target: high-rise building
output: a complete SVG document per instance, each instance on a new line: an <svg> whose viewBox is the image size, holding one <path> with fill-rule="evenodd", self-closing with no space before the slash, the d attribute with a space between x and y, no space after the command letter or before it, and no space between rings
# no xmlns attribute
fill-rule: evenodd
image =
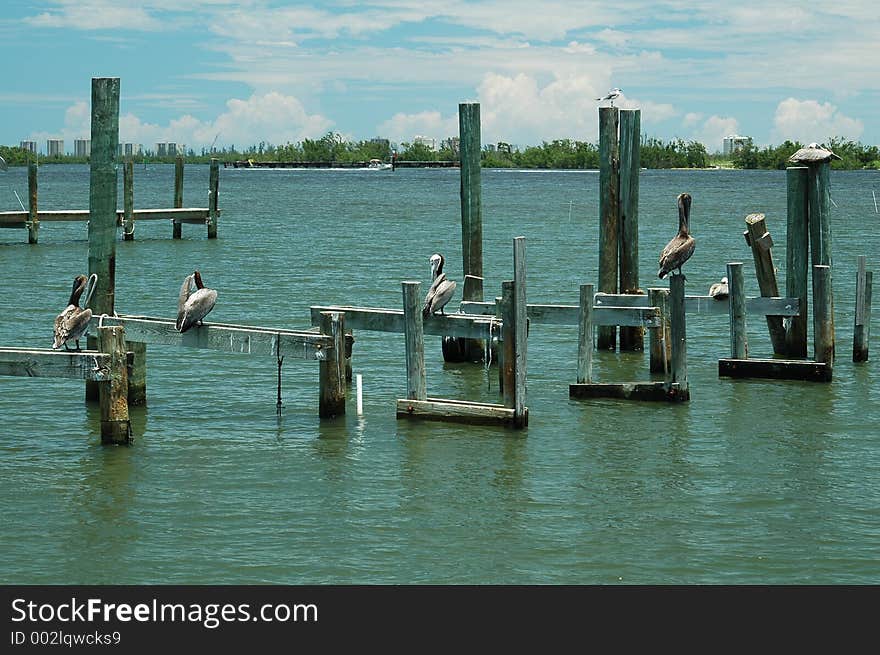
<svg viewBox="0 0 880 655"><path fill-rule="evenodd" d="M722 155L731 155L752 143L752 138L738 135L729 135L723 139Z"/></svg>
<svg viewBox="0 0 880 655"><path fill-rule="evenodd" d="M20 148L21 148L31 153L36 154L37 152L37 143L34 141L25 140L27 141L20 141Z"/></svg>
<svg viewBox="0 0 880 655"><path fill-rule="evenodd" d="M415 144L420 144L425 146L433 151L436 150L436 138L420 135L415 135L413 142Z"/></svg>
<svg viewBox="0 0 880 655"><path fill-rule="evenodd" d="M64 139L47 139L47 156L51 157L54 156L60 156L64 154Z"/></svg>
<svg viewBox="0 0 880 655"><path fill-rule="evenodd" d="M91 143L90 139L74 139L74 155L79 158L90 157Z"/></svg>

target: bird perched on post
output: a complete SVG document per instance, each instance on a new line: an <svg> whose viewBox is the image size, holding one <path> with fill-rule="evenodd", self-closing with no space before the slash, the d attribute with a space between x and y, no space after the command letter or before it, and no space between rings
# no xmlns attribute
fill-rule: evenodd
<svg viewBox="0 0 880 655"><path fill-rule="evenodd" d="M611 106L613 107L614 100L621 94L621 89L615 87L605 96L600 98L596 98L596 101L602 102L600 101L611 100Z"/></svg>
<svg viewBox="0 0 880 655"><path fill-rule="evenodd" d="M834 153L824 145L813 142L793 153L788 161L794 163L802 163L807 164L827 162L833 159L841 160L842 158Z"/></svg>
<svg viewBox="0 0 880 655"><path fill-rule="evenodd" d="M692 197L687 193L681 193L678 197L679 225L678 234L669 241L661 253L659 261L660 268L658 274L660 279L666 278L672 271L677 270L678 274L682 274L681 267L693 254L695 247L695 239L689 234L689 216Z"/></svg>
<svg viewBox="0 0 880 655"><path fill-rule="evenodd" d="M717 300L723 300L728 298L729 294L728 278L726 276L721 278L721 282L710 285L709 296Z"/></svg>
<svg viewBox="0 0 880 655"><path fill-rule="evenodd" d="M430 260L433 281L426 295L422 314L423 318L427 318L431 315L439 311L444 315L443 309L452 297L456 288L456 282L448 279L443 271L445 259L441 254L436 253L431 256Z"/></svg>
<svg viewBox="0 0 880 655"><path fill-rule="evenodd" d="M90 302L97 280L97 275L94 274L88 278L80 273L74 279L67 307L55 318L54 327L54 333L53 350L64 346L65 350L69 350L68 343L72 340L76 346L76 351L81 350L78 341L86 332L92 316L92 310L87 307L82 309L79 305L80 298L85 290L88 289L85 304Z"/></svg>
<svg viewBox="0 0 880 655"><path fill-rule="evenodd" d="M201 325L205 316L213 309L217 298L217 290L206 288L203 283L200 272L196 269L193 274L187 276L180 288L178 304L178 314L176 322L176 329L182 334L197 324ZM196 291L192 291L193 283L196 287Z"/></svg>

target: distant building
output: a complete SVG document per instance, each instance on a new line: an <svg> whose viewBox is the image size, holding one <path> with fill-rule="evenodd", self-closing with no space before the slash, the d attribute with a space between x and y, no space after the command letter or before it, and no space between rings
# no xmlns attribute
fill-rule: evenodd
<svg viewBox="0 0 880 655"><path fill-rule="evenodd" d="M74 155L79 158L85 158L90 157L90 146L91 144L90 139L74 139Z"/></svg>
<svg viewBox="0 0 880 655"><path fill-rule="evenodd" d="M35 141L20 141L20 148L34 154L38 153L37 152L37 145Z"/></svg>
<svg viewBox="0 0 880 655"><path fill-rule="evenodd" d="M738 135L729 135L723 139L722 155L731 155L752 143L752 138Z"/></svg>
<svg viewBox="0 0 880 655"><path fill-rule="evenodd" d="M449 150L454 154L458 155L460 150L460 138L457 136L452 136L447 138L442 141L440 146L441 150Z"/></svg>
<svg viewBox="0 0 880 655"><path fill-rule="evenodd" d="M184 144L179 145L174 142L156 143L157 148L156 151L158 157L172 157L178 154L184 154L185 148Z"/></svg>
<svg viewBox="0 0 880 655"><path fill-rule="evenodd" d="M51 157L54 156L60 156L64 155L64 139L47 139L47 156Z"/></svg>
<svg viewBox="0 0 880 655"><path fill-rule="evenodd" d="M177 144L173 142L168 142L167 147L167 156L175 156L179 153Z"/></svg>
<svg viewBox="0 0 880 655"><path fill-rule="evenodd" d="M434 152L436 149L436 141L433 137L429 137L421 135L416 135L413 140L413 144L420 144L425 146Z"/></svg>
<svg viewBox="0 0 880 655"><path fill-rule="evenodd" d="M167 143L160 143L162 142L156 144L156 153L158 157L162 157L167 156Z"/></svg>

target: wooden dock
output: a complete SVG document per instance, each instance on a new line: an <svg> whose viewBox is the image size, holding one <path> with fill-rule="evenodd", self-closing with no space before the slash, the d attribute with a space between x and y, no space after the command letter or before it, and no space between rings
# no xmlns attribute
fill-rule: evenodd
<svg viewBox="0 0 880 655"><path fill-rule="evenodd" d="M268 169L367 169L371 166L369 161L344 162L330 161L270 161L239 160L235 161L224 161L223 168ZM434 160L430 161L398 160L391 163L393 168L460 168L460 162L456 161Z"/></svg>

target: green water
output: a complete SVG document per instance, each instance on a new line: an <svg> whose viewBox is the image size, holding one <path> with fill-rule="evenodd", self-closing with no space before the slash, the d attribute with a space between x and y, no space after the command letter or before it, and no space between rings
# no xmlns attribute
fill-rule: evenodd
<svg viewBox="0 0 880 655"><path fill-rule="evenodd" d="M880 188L877 172L832 173L837 363L832 384L719 380L716 361L730 352L726 316L688 316L690 403L675 405L567 398L576 372L576 328L534 325L529 338L527 431L395 419L395 399L405 395L404 335L357 332L353 370L364 377L364 415L357 416L352 388L346 417L324 422L317 418L317 365L297 361L284 364L284 416L275 416L275 359L149 346L147 408L132 408L135 443L130 447L101 447L96 408L84 405L82 382L0 377L0 583L880 583L880 440L875 336L867 365L850 363L856 255L866 254L871 270L880 240L871 192ZM117 243L117 312L174 317L179 283L196 266L219 295L214 321L294 328L308 326L311 304L401 307L401 280L429 280L428 256L443 251L450 277L462 281L457 170L315 171L221 169L219 239L207 241L204 227L184 225L184 239L173 242L168 222L141 223L134 242ZM529 302L576 304L579 284L597 281L598 177L594 172L483 171L484 242L487 297L499 295L501 280L512 278L512 239L526 236ZM743 233L746 214L763 211L776 243L773 253L782 281L785 274L785 178L783 172L643 171L641 181L641 285L655 285L657 253L676 230L676 195L691 192L696 253L686 267L689 293L704 293L732 261L744 261L748 295L759 294ZM0 346L50 346L53 318L66 302L71 276L87 270L87 233L84 223L43 224L39 246L27 246L25 230L0 230L0 274L4 281ZM442 363L438 337L426 342L428 389L431 396L499 402L496 370ZM40 168L40 209L88 207L88 169L82 165ZM172 205L173 165L135 168L136 207ZM647 355L597 353L594 370L598 381L648 380ZM186 167L185 206L207 206L207 166ZM13 191L26 198L26 170L0 173L0 209L18 209ZM749 318L749 353L765 357L771 350L764 320Z"/></svg>

